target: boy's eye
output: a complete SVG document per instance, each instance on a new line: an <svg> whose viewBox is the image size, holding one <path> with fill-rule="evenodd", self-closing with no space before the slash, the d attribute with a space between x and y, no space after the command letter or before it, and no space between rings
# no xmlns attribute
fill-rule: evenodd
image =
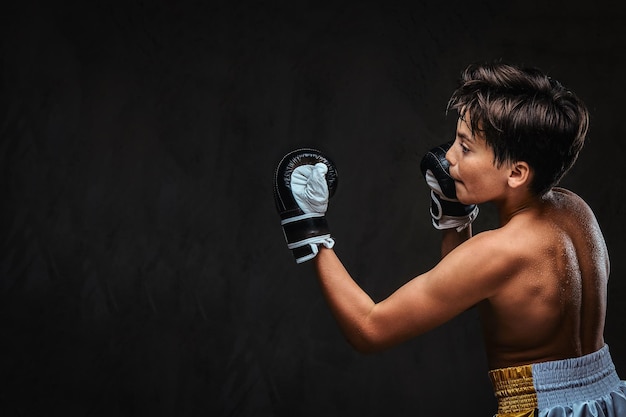
<svg viewBox="0 0 626 417"><path fill-rule="evenodd" d="M462 147L462 152L465 153L469 152L469 149L462 143L460 143L461 149Z"/></svg>

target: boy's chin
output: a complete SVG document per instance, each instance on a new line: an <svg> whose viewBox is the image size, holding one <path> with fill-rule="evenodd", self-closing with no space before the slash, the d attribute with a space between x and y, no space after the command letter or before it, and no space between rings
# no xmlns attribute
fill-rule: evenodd
<svg viewBox="0 0 626 417"><path fill-rule="evenodd" d="M457 193L457 200L461 203L465 205L472 205L480 203L478 202L474 199L473 200L470 196L462 195L458 195Z"/></svg>

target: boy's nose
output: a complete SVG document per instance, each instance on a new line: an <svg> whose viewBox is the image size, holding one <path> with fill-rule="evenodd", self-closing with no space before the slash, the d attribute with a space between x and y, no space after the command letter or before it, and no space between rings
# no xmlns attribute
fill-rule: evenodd
<svg viewBox="0 0 626 417"><path fill-rule="evenodd" d="M456 162L456 160L454 158L454 150L455 148L454 143L456 142L453 142L452 146L449 148L445 155L446 160L448 161L450 165L454 165Z"/></svg>

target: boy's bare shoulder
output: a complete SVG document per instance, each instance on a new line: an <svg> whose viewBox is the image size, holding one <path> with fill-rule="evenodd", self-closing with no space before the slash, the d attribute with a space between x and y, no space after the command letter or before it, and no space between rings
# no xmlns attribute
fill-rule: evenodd
<svg viewBox="0 0 626 417"><path fill-rule="evenodd" d="M545 257L563 238L563 228L558 225L560 215L564 215L562 211L549 209L552 213L546 216L542 216L537 213L523 213L503 226L478 233L462 245L464 253L467 257L471 257L481 264L493 265L496 271L509 276L518 271L533 265L541 258ZM570 199L569 195L564 194L565 198ZM575 198L574 193L570 198Z"/></svg>
<svg viewBox="0 0 626 417"><path fill-rule="evenodd" d="M587 232L595 233L599 232L599 227L594 212L584 199L577 194L569 190L562 188L553 188L551 192L545 197L548 203L549 214L554 220L557 223L574 235Z"/></svg>
<svg viewBox="0 0 626 417"><path fill-rule="evenodd" d="M574 192L565 188L555 187L547 194L546 198L556 209L575 212L575 213L583 215L593 215L590 207L584 199Z"/></svg>
<svg viewBox="0 0 626 417"><path fill-rule="evenodd" d="M521 227L505 227L485 231L477 234L458 247L454 252L454 257L458 256L467 271L471 271L479 280L492 285L498 286L518 272L532 265L537 254L532 248L539 237L533 237L534 231Z"/></svg>

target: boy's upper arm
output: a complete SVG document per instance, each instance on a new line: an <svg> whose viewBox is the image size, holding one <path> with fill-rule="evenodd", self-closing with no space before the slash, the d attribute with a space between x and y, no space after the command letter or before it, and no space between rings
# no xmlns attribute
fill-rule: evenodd
<svg viewBox="0 0 626 417"><path fill-rule="evenodd" d="M373 335L383 346L392 345L425 332L442 324L495 293L501 284L515 269L517 263L507 256L507 250L490 235L483 233L467 241L451 252L432 269L408 282L389 297L375 306L369 317Z"/></svg>

